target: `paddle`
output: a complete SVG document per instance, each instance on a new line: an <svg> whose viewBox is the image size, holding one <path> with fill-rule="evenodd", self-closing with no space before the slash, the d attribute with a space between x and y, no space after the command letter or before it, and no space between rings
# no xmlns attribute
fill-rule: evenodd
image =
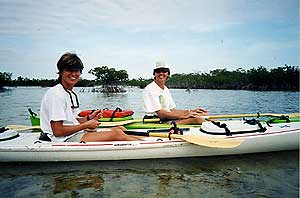
<svg viewBox="0 0 300 198"><path fill-rule="evenodd" d="M145 136L154 137L168 138L181 139L194 144L201 146L217 148L233 148L238 146L245 140L236 140L226 139L216 138L200 135L202 134L196 135L198 134L185 134L181 135L175 134L170 134L170 137L168 133L149 132L129 131L124 131L126 134L131 135Z"/></svg>
<svg viewBox="0 0 300 198"><path fill-rule="evenodd" d="M158 122L159 120L159 118L155 118L151 119L137 119L127 120L115 122L100 122L102 123L98 126L101 127L109 127L120 126L129 124L133 123L142 122Z"/></svg>
<svg viewBox="0 0 300 198"><path fill-rule="evenodd" d="M299 113L283 114L278 114L266 113L262 114L256 113L258 114L240 114L224 115L219 115L203 116L200 117L207 119L212 119L229 118L234 118L251 117L264 117L269 116L278 117L283 116L296 117L300 117L300 114Z"/></svg>
<svg viewBox="0 0 300 198"><path fill-rule="evenodd" d="M18 125L8 125L4 128L7 128L11 130L21 131L28 130L32 130L36 129L41 130L40 126L34 126Z"/></svg>
<svg viewBox="0 0 300 198"><path fill-rule="evenodd" d="M135 119L119 121L110 122L100 121L101 125L100 123L99 127L110 127L126 125L128 124L142 122L146 123L157 122L161 120L158 118L153 118L151 119ZM39 124L39 120L38 123L36 124Z"/></svg>

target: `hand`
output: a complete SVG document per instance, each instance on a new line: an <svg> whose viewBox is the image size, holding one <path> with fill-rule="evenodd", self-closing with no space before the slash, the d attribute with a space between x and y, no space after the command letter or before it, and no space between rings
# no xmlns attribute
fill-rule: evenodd
<svg viewBox="0 0 300 198"><path fill-rule="evenodd" d="M86 128L90 129L94 129L98 127L100 123L99 121L95 119L92 119L84 123Z"/></svg>
<svg viewBox="0 0 300 198"><path fill-rule="evenodd" d="M199 117L198 113L195 112L190 110L186 110L185 112L184 110L184 118L192 118Z"/></svg>
<svg viewBox="0 0 300 198"><path fill-rule="evenodd" d="M103 110L99 109L95 111L90 115L89 116L90 119L98 120L98 119L102 118L102 111Z"/></svg>
<svg viewBox="0 0 300 198"><path fill-rule="evenodd" d="M201 115L208 115L208 111L206 109L202 108L197 108L191 111Z"/></svg>
<svg viewBox="0 0 300 198"><path fill-rule="evenodd" d="M200 117L204 114L202 114L194 112L191 111L190 116L191 117L195 118Z"/></svg>

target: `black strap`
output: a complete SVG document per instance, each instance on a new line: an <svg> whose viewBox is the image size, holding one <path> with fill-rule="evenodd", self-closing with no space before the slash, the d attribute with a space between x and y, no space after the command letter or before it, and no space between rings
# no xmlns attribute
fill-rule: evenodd
<svg viewBox="0 0 300 198"><path fill-rule="evenodd" d="M143 123L145 123L145 119L149 119L158 118L158 116L154 115L144 115L143 119Z"/></svg>
<svg viewBox="0 0 300 198"><path fill-rule="evenodd" d="M3 127L0 128L0 133L2 133L10 129Z"/></svg>
<svg viewBox="0 0 300 198"><path fill-rule="evenodd" d="M259 128L259 132L265 132L267 129L261 125L263 124L259 123L261 122L255 119L251 119L249 120L245 120L245 123L252 125L256 125L257 124Z"/></svg>
<svg viewBox="0 0 300 198"><path fill-rule="evenodd" d="M28 110L31 116L34 118L38 115L30 109L32 108L28 108Z"/></svg>
<svg viewBox="0 0 300 198"><path fill-rule="evenodd" d="M115 113L118 112L122 112L122 109L118 107L113 111L113 112L110 119L110 122L113 121L114 116L115 118Z"/></svg>
<svg viewBox="0 0 300 198"><path fill-rule="evenodd" d="M224 128L226 136L227 135L228 136L232 136L232 134L225 123L221 123L223 124L219 123L221 122L211 121L212 123L220 128Z"/></svg>
<svg viewBox="0 0 300 198"><path fill-rule="evenodd" d="M169 140L171 140L171 134L178 134L183 135L183 130L177 127L177 125L176 121L173 121L171 122L172 126L169 130L169 136L168 134ZM171 133L171 131L172 130L175 132Z"/></svg>
<svg viewBox="0 0 300 198"><path fill-rule="evenodd" d="M51 142L51 140L47 135L47 133L41 132L40 135L39 140Z"/></svg>
<svg viewBox="0 0 300 198"><path fill-rule="evenodd" d="M159 129L151 129L147 130L148 133L157 132L155 133L159 132L157 133L163 133L168 132L171 130L169 129L163 129L157 128ZM190 131L190 128L178 128L180 132L181 136L182 135L184 131Z"/></svg>
<svg viewBox="0 0 300 198"><path fill-rule="evenodd" d="M71 103L71 107L72 109L77 108L79 108L79 102L77 94L73 91L72 90L68 90L67 87L66 89L62 83L60 83L64 89L69 95ZM77 104L75 106L73 100L71 93L75 96L75 99Z"/></svg>

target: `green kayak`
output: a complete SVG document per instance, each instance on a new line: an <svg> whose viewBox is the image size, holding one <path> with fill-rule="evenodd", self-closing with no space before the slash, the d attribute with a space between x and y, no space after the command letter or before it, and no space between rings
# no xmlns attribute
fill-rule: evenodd
<svg viewBox="0 0 300 198"><path fill-rule="evenodd" d="M98 120L101 122L116 122L128 120L132 120L134 118L131 116L125 116L127 117L117 118L102 118ZM40 124L40 117L38 116L32 116L31 114L30 118L32 126L39 126Z"/></svg>
<svg viewBox="0 0 300 198"><path fill-rule="evenodd" d="M124 126L128 129L154 129L169 128L172 126L171 123L153 123L145 122L147 123L139 122L135 122ZM276 117L272 118L261 120L268 123L281 123L296 122L300 122L300 117L292 117L287 120L288 119L279 118ZM200 126L202 125L176 125L180 128L201 127Z"/></svg>
<svg viewBox="0 0 300 198"><path fill-rule="evenodd" d="M128 129L155 129L168 128L172 127L172 123L160 123L155 119L145 119L145 122L143 122L143 119L135 119L134 120L132 116L126 116L128 117L118 118L114 118L113 117L112 122L110 118L101 118L100 120L103 124L102 128L103 127L109 127L114 126L123 125ZM296 122L300 122L300 117L287 117L285 116L279 117L275 116L277 117L268 117L260 120L269 123L281 123ZM35 115L30 115L30 118L32 126L39 126L40 124L40 120L39 116ZM181 128L199 127L201 125L176 125Z"/></svg>

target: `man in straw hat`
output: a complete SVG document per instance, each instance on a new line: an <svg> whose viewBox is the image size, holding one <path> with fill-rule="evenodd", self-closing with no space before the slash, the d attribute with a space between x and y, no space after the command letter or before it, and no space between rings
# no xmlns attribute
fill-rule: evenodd
<svg viewBox="0 0 300 198"><path fill-rule="evenodd" d="M153 71L154 81L146 86L143 93L144 107L147 114L157 115L162 121L178 120L175 122L178 124L200 124L205 121L201 116L208 114L208 111L202 108L198 108L193 110L181 110L175 109L176 107L171 94L169 90L166 85L166 81L167 81L170 75L170 70L168 66L163 62L156 62L156 67Z"/></svg>

